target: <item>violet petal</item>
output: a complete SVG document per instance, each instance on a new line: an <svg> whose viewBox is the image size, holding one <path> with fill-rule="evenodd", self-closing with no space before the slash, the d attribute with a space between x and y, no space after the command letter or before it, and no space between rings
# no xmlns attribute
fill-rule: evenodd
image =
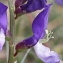
<svg viewBox="0 0 63 63"><path fill-rule="evenodd" d="M33 12L37 10L40 10L46 6L48 6L46 4L47 3L47 0L28 0L27 3L21 5L21 6L19 6L20 4L19 5L18 4L16 4L17 5L17 8L15 9L15 12L14 12L16 14L15 20L18 17L24 14L28 13ZM18 0L17 0L18 1ZM18 7L19 6L19 7Z"/></svg>
<svg viewBox="0 0 63 63"><path fill-rule="evenodd" d="M51 50L47 47L38 42L34 47L34 49L36 53L39 58L40 59L45 63L60 63L60 61L59 57L57 53L53 51L49 51Z"/></svg>
<svg viewBox="0 0 63 63"><path fill-rule="evenodd" d="M5 42L5 36L4 31L1 27L0 32L0 51L1 51Z"/></svg>
<svg viewBox="0 0 63 63"><path fill-rule="evenodd" d="M38 10L39 10L45 7L46 3L46 0L28 0L28 2L27 3L22 5L21 8L23 10L27 12L27 13L32 12Z"/></svg>
<svg viewBox="0 0 63 63"><path fill-rule="evenodd" d="M6 14L7 6L6 6L0 2L0 51L1 51L3 46L5 42L5 36L7 28L7 15Z"/></svg>
<svg viewBox="0 0 63 63"><path fill-rule="evenodd" d="M55 0L56 3L62 6L63 6L63 0Z"/></svg>
<svg viewBox="0 0 63 63"><path fill-rule="evenodd" d="M6 32L7 26L7 13L6 15L7 6L3 5L5 4L0 3L0 26L4 31L5 32Z"/></svg>

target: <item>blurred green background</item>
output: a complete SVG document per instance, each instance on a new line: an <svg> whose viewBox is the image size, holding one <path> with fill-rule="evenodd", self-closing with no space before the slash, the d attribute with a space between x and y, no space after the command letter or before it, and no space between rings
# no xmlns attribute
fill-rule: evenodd
<svg viewBox="0 0 63 63"><path fill-rule="evenodd" d="M46 43L47 46L51 48L51 50L52 50L56 51L59 55L61 60L63 60L63 6L61 6L55 3L54 0L48 0L48 3L53 3L53 5L51 6L49 18L48 30L54 31L53 32L54 39L50 39L49 42ZM15 45L19 42L26 38L31 36L32 34L31 25L35 17L40 11L38 11L28 14L24 15L20 17L16 20L16 31L15 34L16 32L15 36L16 34L15 39ZM34 49L32 49L29 53L24 63L42 63L42 62L36 55ZM6 60L7 57L6 44L5 42L5 44L3 49L0 53L0 63L8 63L6 62L7 58ZM27 51L22 51L24 52L19 53L16 58L17 58L18 62L19 63L20 63L23 57L26 52ZM7 0L0 0L0 2L2 2L7 5ZM9 20L9 11L7 11L8 17L8 22Z"/></svg>

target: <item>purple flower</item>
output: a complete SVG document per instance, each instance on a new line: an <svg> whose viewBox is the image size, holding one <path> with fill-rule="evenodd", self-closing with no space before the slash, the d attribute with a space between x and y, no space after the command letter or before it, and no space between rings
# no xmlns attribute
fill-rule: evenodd
<svg viewBox="0 0 63 63"><path fill-rule="evenodd" d="M32 12L38 10L39 10L45 7L46 3L46 0L27 0L29 1L25 4L21 6L20 5L21 10L26 12L27 13Z"/></svg>
<svg viewBox="0 0 63 63"><path fill-rule="evenodd" d="M16 51L15 56L19 51L23 51L22 50L30 48L37 44L37 43L39 40L39 39L44 37L44 33L46 28L47 28L48 20L49 9L51 4L47 5L49 6L46 6L44 10L40 12L36 18L34 20L32 24L32 29L33 35L30 37L22 41L17 44L15 50L16 48Z"/></svg>
<svg viewBox="0 0 63 63"><path fill-rule="evenodd" d="M5 4L0 3L0 50L2 50L2 48L5 42L5 36L7 28L7 15L6 14L7 6L3 5Z"/></svg>
<svg viewBox="0 0 63 63"><path fill-rule="evenodd" d="M33 35L30 37L18 43L15 48L16 49L16 53L13 55L16 56L17 54L17 53L29 48L33 47L34 46L35 51L37 55L43 62L48 63L59 63L60 61L58 55L58 54L53 51L49 51L51 50L49 48L44 46L41 44L40 45L38 41L42 38L43 38L45 34L45 30L47 29L48 20L49 10L51 4L50 4L46 6L43 11L42 10L34 20L32 24L32 29Z"/></svg>
<svg viewBox="0 0 63 63"><path fill-rule="evenodd" d="M55 0L56 3L62 6L63 6L63 0Z"/></svg>
<svg viewBox="0 0 63 63"><path fill-rule="evenodd" d="M59 57L57 53L53 51L49 51L51 50L47 47L38 42L34 47L34 49L39 59L40 59L45 63L60 63L60 61Z"/></svg>
<svg viewBox="0 0 63 63"><path fill-rule="evenodd" d="M19 3L19 5L16 4L15 5L17 8L15 9L15 13L17 17L18 15L21 15L27 13L33 12L37 10L39 10L43 8L46 6L46 0L28 0L26 4L22 4L21 6L20 3ZM16 2L19 2L20 0L16 0ZM24 0L23 0L24 1ZM21 2L22 2L22 1ZM20 5L20 6L19 5ZM19 7L18 7L19 6Z"/></svg>

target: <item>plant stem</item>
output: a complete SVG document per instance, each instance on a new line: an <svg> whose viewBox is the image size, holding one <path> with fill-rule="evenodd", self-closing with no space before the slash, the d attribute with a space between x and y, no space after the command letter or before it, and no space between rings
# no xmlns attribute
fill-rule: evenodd
<svg viewBox="0 0 63 63"><path fill-rule="evenodd" d="M14 13L13 3L12 0L8 0L9 9L10 15L10 30L12 34L12 38L14 38L14 32L15 28L14 30L15 24Z"/></svg>
<svg viewBox="0 0 63 63"><path fill-rule="evenodd" d="M8 59L9 55L8 57L9 53L9 44L6 40L6 49L7 61L8 63Z"/></svg>
<svg viewBox="0 0 63 63"><path fill-rule="evenodd" d="M21 63L25 63L24 62L27 56L31 49L28 49L21 62Z"/></svg>
<svg viewBox="0 0 63 63"><path fill-rule="evenodd" d="M12 0L8 0L9 9L10 15L10 31L12 35L12 41L9 42L9 54L8 63L14 63L14 56L13 58L14 52L14 43L13 45L14 39L14 28L15 30L14 26L15 27L14 14L13 4Z"/></svg>

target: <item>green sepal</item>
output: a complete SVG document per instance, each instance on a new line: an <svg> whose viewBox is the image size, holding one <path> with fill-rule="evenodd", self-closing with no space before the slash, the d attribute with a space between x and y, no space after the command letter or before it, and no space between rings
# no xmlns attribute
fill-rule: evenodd
<svg viewBox="0 0 63 63"><path fill-rule="evenodd" d="M7 36L5 37L6 41L11 41L11 38Z"/></svg>

